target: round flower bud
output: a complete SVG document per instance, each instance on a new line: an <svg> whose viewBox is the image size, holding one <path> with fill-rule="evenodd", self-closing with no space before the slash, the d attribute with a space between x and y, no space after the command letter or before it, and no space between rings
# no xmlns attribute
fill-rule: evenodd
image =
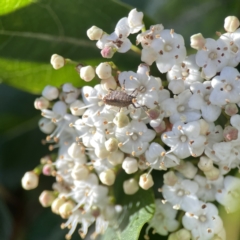
<svg viewBox="0 0 240 240"><path fill-rule="evenodd" d="M112 75L112 69L110 65L106 62L104 63L100 63L96 69L96 73L100 79L107 79L111 77Z"/></svg>
<svg viewBox="0 0 240 240"><path fill-rule="evenodd" d="M190 231L187 230L183 228L184 229L181 229L176 232L170 234L168 238L168 240L191 240L191 236L192 238Z"/></svg>
<svg viewBox="0 0 240 240"><path fill-rule="evenodd" d="M203 49L203 48L205 45L206 41L204 37L203 37L201 33L196 34L192 35L190 39L191 43L190 42L191 47L197 50L199 50Z"/></svg>
<svg viewBox="0 0 240 240"><path fill-rule="evenodd" d="M223 132L223 135L226 142L230 141L235 140L238 138L238 129L234 127L230 126L229 126L225 127L225 128Z"/></svg>
<svg viewBox="0 0 240 240"><path fill-rule="evenodd" d="M100 40L103 34L103 30L95 26L93 26L87 30L87 35L90 40Z"/></svg>
<svg viewBox="0 0 240 240"><path fill-rule="evenodd" d="M226 104L225 108L225 112L228 116L232 116L238 113L238 108L236 104L234 103L230 103Z"/></svg>
<svg viewBox="0 0 240 240"><path fill-rule="evenodd" d="M65 59L61 56L57 54L53 54L51 57L51 58L50 62L54 69L57 69L55 70L62 68L65 64Z"/></svg>
<svg viewBox="0 0 240 240"><path fill-rule="evenodd" d="M156 108L152 109L149 109L146 113L149 117L151 120L157 119L159 117L160 113L161 112L157 109Z"/></svg>
<svg viewBox="0 0 240 240"><path fill-rule="evenodd" d="M39 197L39 200L42 206L45 207L50 207L52 203L55 199L56 198L53 192L54 191L50 191L44 190L46 191L43 191Z"/></svg>
<svg viewBox="0 0 240 240"><path fill-rule="evenodd" d="M161 133L166 129L166 125L165 121L161 121L161 122L158 126L154 127L154 129L156 132L157 133ZM152 127L151 123L150 124Z"/></svg>
<svg viewBox="0 0 240 240"><path fill-rule="evenodd" d="M112 152L109 154L107 158L110 163L114 166L115 166L122 163L124 158L124 153L121 151L117 150L116 152Z"/></svg>
<svg viewBox="0 0 240 240"><path fill-rule="evenodd" d="M59 210L61 206L65 203L65 200L61 198L56 198L52 203L51 208L52 212L56 214L59 214Z"/></svg>
<svg viewBox="0 0 240 240"><path fill-rule="evenodd" d="M109 154L109 150L108 152L106 148L105 147L105 146L98 146L100 147L96 147L94 151L97 157L101 159L107 158Z"/></svg>
<svg viewBox="0 0 240 240"><path fill-rule="evenodd" d="M84 66L86 67L82 67L80 70L80 75L81 79L82 79L87 82L90 82L95 76L95 71L93 67L91 66Z"/></svg>
<svg viewBox="0 0 240 240"><path fill-rule="evenodd" d="M103 58L112 58L115 52L116 52L115 48L109 46L105 46L101 51L101 54Z"/></svg>
<svg viewBox="0 0 240 240"><path fill-rule="evenodd" d="M74 180L83 180L87 179L87 178L89 174L89 169L84 165L80 165L76 164L72 170L71 175Z"/></svg>
<svg viewBox="0 0 240 240"><path fill-rule="evenodd" d="M43 167L42 171L43 175L47 176L51 176L52 174L53 169L54 171L54 166L51 164L45 164Z"/></svg>
<svg viewBox="0 0 240 240"><path fill-rule="evenodd" d="M39 182L39 177L35 172L31 171L27 172L26 172L23 177L21 181L22 182L22 186L25 190L29 190L33 189L37 187Z"/></svg>
<svg viewBox="0 0 240 240"><path fill-rule="evenodd" d="M49 106L49 102L46 98L42 97L39 98L38 98L34 101L34 105L35 109L41 110L43 109L47 109Z"/></svg>
<svg viewBox="0 0 240 240"><path fill-rule="evenodd" d="M106 141L105 142L105 146L107 151L112 152L114 152L118 150L118 140L115 138L111 138Z"/></svg>
<svg viewBox="0 0 240 240"><path fill-rule="evenodd" d="M117 88L117 84L113 76L109 77L111 78L101 80L101 85L104 90L109 91L107 90L111 89L115 90Z"/></svg>
<svg viewBox="0 0 240 240"><path fill-rule="evenodd" d="M60 216L64 219L67 219L72 213L72 211L75 206L75 205L72 201L68 201L66 202L59 207L59 212Z"/></svg>
<svg viewBox="0 0 240 240"><path fill-rule="evenodd" d="M213 166L212 170L209 171L205 171L204 173L207 179L213 181L218 179L220 175L220 170L218 168L214 167Z"/></svg>
<svg viewBox="0 0 240 240"><path fill-rule="evenodd" d="M174 172L172 171L170 171L166 173L163 175L164 180L164 184L168 185L169 186L173 186L177 183L178 179Z"/></svg>
<svg viewBox="0 0 240 240"><path fill-rule="evenodd" d="M138 161L134 158L128 157L126 158L125 158L122 164L122 168L124 169L127 174L131 174L137 171L138 171Z"/></svg>
<svg viewBox="0 0 240 240"><path fill-rule="evenodd" d="M233 16L229 16L225 18L224 23L224 28L226 31L231 33L236 31L239 26L240 25L239 20L237 17Z"/></svg>
<svg viewBox="0 0 240 240"><path fill-rule="evenodd" d="M139 186L137 182L134 178L131 178L131 179L124 181L123 186L123 187L125 194L129 195L133 195L134 194L139 190Z"/></svg>
<svg viewBox="0 0 240 240"><path fill-rule="evenodd" d="M58 89L57 88L53 86L48 85L43 89L42 93L43 97L44 97L50 101L56 99L58 97L59 93Z"/></svg>
<svg viewBox="0 0 240 240"><path fill-rule="evenodd" d="M128 125L129 123L129 119L127 115L122 112L118 112L113 120L113 122L118 128L122 128Z"/></svg>
<svg viewBox="0 0 240 240"><path fill-rule="evenodd" d="M139 186L145 190L147 190L153 186L154 184L152 177L150 174L145 173L141 175L139 181Z"/></svg>
<svg viewBox="0 0 240 240"><path fill-rule="evenodd" d="M52 133L56 126L55 124L48 119L44 118L41 118L38 123L40 129L43 133L48 134Z"/></svg>
<svg viewBox="0 0 240 240"><path fill-rule="evenodd" d="M201 156L198 164L199 170L200 168L203 172L212 170L213 166L213 161L210 159L206 157L202 156L202 158Z"/></svg>
<svg viewBox="0 0 240 240"><path fill-rule="evenodd" d="M114 171L112 169L108 169L100 173L99 178L102 183L109 186L113 185L115 181L116 176Z"/></svg>
<svg viewBox="0 0 240 240"><path fill-rule="evenodd" d="M81 100L78 100L74 101L74 102L70 104L70 110L72 114L72 115L76 116L80 116L83 115L83 114L86 109L85 108L84 109L85 105Z"/></svg>
<svg viewBox="0 0 240 240"><path fill-rule="evenodd" d="M209 124L203 119L202 119L198 120L198 121L200 125L200 134L202 135L206 135L209 131Z"/></svg>
<svg viewBox="0 0 240 240"><path fill-rule="evenodd" d="M191 179L194 178L198 170L197 167L196 167L190 162L184 162L182 159L180 162L180 165L176 166L175 169L181 173L187 178Z"/></svg>
<svg viewBox="0 0 240 240"><path fill-rule="evenodd" d="M83 157L84 153L83 148L82 150L82 146L79 145L75 142L74 141L68 149L68 153L70 157L75 158L79 158Z"/></svg>

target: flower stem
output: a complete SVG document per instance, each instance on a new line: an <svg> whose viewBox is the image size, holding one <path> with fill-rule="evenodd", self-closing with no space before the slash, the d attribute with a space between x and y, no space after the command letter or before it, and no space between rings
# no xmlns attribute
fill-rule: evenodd
<svg viewBox="0 0 240 240"><path fill-rule="evenodd" d="M133 45L131 46L131 50L140 55L141 55L141 48L140 50L137 46Z"/></svg>

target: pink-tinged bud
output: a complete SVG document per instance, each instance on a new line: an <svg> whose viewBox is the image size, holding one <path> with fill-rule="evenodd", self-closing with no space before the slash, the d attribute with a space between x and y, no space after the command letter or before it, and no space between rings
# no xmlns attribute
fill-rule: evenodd
<svg viewBox="0 0 240 240"><path fill-rule="evenodd" d="M191 47L197 50L199 50L203 49L203 48L205 45L206 41L202 35L201 33L197 33L199 34L192 35L190 39L191 43L190 42Z"/></svg>
<svg viewBox="0 0 240 240"><path fill-rule="evenodd" d="M237 114L238 113L238 109L237 105L233 103L228 103L230 104L226 104L225 108L225 112L228 116L232 116Z"/></svg>
<svg viewBox="0 0 240 240"><path fill-rule="evenodd" d="M101 51L101 54L103 58L112 58L115 52L116 52L114 48L108 46L104 47Z"/></svg>
<svg viewBox="0 0 240 240"><path fill-rule="evenodd" d="M237 128L231 126L227 126L227 128L226 126L223 132L223 134L225 141L230 142L228 141L236 140L238 137L238 129L235 129Z"/></svg>
<svg viewBox="0 0 240 240"><path fill-rule="evenodd" d="M41 110L43 109L47 109L49 106L49 102L46 98L42 97L38 98L35 100L34 105L35 109Z"/></svg>
<svg viewBox="0 0 240 240"><path fill-rule="evenodd" d="M52 174L52 170L53 172L54 168L52 164L46 164L45 166L44 164L42 171L43 175L47 176L51 176Z"/></svg>
<svg viewBox="0 0 240 240"><path fill-rule="evenodd" d="M43 191L39 197L39 200L42 206L45 207L50 207L53 202L55 199L56 198L53 192L54 191L50 191L44 190L46 191Z"/></svg>
<svg viewBox="0 0 240 240"><path fill-rule="evenodd" d="M96 218L101 214L101 210L96 206L93 206L91 209L91 215Z"/></svg>
<svg viewBox="0 0 240 240"><path fill-rule="evenodd" d="M149 109L146 113L149 117L151 120L157 119L159 116L160 115L160 111L157 109Z"/></svg>
<svg viewBox="0 0 240 240"><path fill-rule="evenodd" d="M236 31L239 26L239 19L237 17L233 16L229 16L225 18L224 24L224 28L226 31L231 33Z"/></svg>
<svg viewBox="0 0 240 240"><path fill-rule="evenodd" d="M163 121L158 125L160 126L154 127L154 129L157 133L161 133L165 131L166 129L166 125L165 121Z"/></svg>
<svg viewBox="0 0 240 240"><path fill-rule="evenodd" d="M173 186L177 183L178 179L174 172L172 171L171 171L167 172L167 173L163 175L164 180L164 184L168 185L169 186Z"/></svg>

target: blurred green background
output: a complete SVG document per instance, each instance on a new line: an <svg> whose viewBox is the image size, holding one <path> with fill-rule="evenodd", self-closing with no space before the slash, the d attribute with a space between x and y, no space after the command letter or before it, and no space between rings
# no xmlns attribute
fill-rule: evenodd
<svg viewBox="0 0 240 240"><path fill-rule="evenodd" d="M25 172L34 168L39 162L40 158L48 154L48 148L40 143L46 137L37 128L40 112L34 109L33 104L35 98L39 96L44 86L48 84L59 86L63 83L70 82L79 87L83 84L72 66L68 66L58 71L53 70L49 62L50 57L54 52L77 61L96 65L102 61L99 50L95 47L95 43L87 39L86 30L95 24L110 34L114 29L115 25L119 19L127 15L131 6L143 11L149 17L145 18L146 28L155 23L162 23L165 28L173 28L175 32L183 35L189 52L194 53L189 48L189 40L191 35L200 32L206 37L217 38L215 31L223 31L224 18L229 15L235 15L240 19L240 0L204 0L200 1L192 0L125 0L121 3L108 0L9 0L0 0L0 140L0 240L53 240L64 239L65 230L60 230L61 218L53 215L49 209L43 209L38 202L38 197L42 191L46 189L50 190L54 179L41 176L39 186L36 190L24 191L21 187L21 178ZM113 60L121 70L135 70L140 63L140 58L134 53L130 52L126 54L115 54ZM227 225L229 217L232 223L228 228L228 239L234 240L238 239L240 222L238 214L223 217ZM150 239L167 239L158 236ZM79 239L76 233L73 239Z"/></svg>

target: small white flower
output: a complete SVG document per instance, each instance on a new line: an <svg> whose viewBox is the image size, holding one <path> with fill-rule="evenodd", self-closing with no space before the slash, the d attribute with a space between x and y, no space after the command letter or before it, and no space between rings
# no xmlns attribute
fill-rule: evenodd
<svg viewBox="0 0 240 240"><path fill-rule="evenodd" d="M223 224L221 219L218 215L218 211L215 205L214 205L210 203L200 203L202 204L198 204L198 208L192 209L187 210L187 211L183 217L182 220L183 225L186 229L190 230L194 238L194 239L205 240L211 240L215 234L218 234L221 230L222 232Z"/></svg>
<svg viewBox="0 0 240 240"><path fill-rule="evenodd" d="M232 176L226 176L224 179L224 187L223 189L219 189L216 194L216 200L223 205L228 213L234 212L238 210L240 206L239 207L240 188L240 179Z"/></svg>
<svg viewBox="0 0 240 240"><path fill-rule="evenodd" d="M177 214L177 210L173 209L171 205L172 204L166 203L164 205L160 199L156 199L155 202L156 209L153 218L149 221L149 225L146 230L147 235L150 228L153 228L155 230L153 231L161 235L166 236L169 232L173 232L174 231L178 228L179 224L179 222L175 219Z"/></svg>
<svg viewBox="0 0 240 240"><path fill-rule="evenodd" d="M239 95L240 87L240 74L237 69L236 69L232 67L224 67L221 72L219 76L214 77L211 82L213 89L213 90L210 95L209 99L211 103L216 105L223 106L228 103L236 103L240 102L240 93Z"/></svg>
<svg viewBox="0 0 240 240"><path fill-rule="evenodd" d="M157 143L152 142L149 148L145 153L146 159L152 168L156 169L157 170L167 170L167 168L173 167L179 164L180 160L173 154L166 152L166 151L162 146Z"/></svg>
<svg viewBox="0 0 240 240"><path fill-rule="evenodd" d="M213 77L217 72L221 71L223 67L227 65L228 61L228 51L226 43L221 39L219 39L216 41L213 39L207 38L206 40L205 47L197 52L196 57L196 62L199 67L202 67L202 70L205 75L208 79Z"/></svg>
<svg viewBox="0 0 240 240"><path fill-rule="evenodd" d="M127 21L128 19L128 26L129 24L131 34L137 33L138 32L142 29L144 25L143 24L143 14L142 12L138 12L136 9L132 9L129 13L128 16Z"/></svg>

